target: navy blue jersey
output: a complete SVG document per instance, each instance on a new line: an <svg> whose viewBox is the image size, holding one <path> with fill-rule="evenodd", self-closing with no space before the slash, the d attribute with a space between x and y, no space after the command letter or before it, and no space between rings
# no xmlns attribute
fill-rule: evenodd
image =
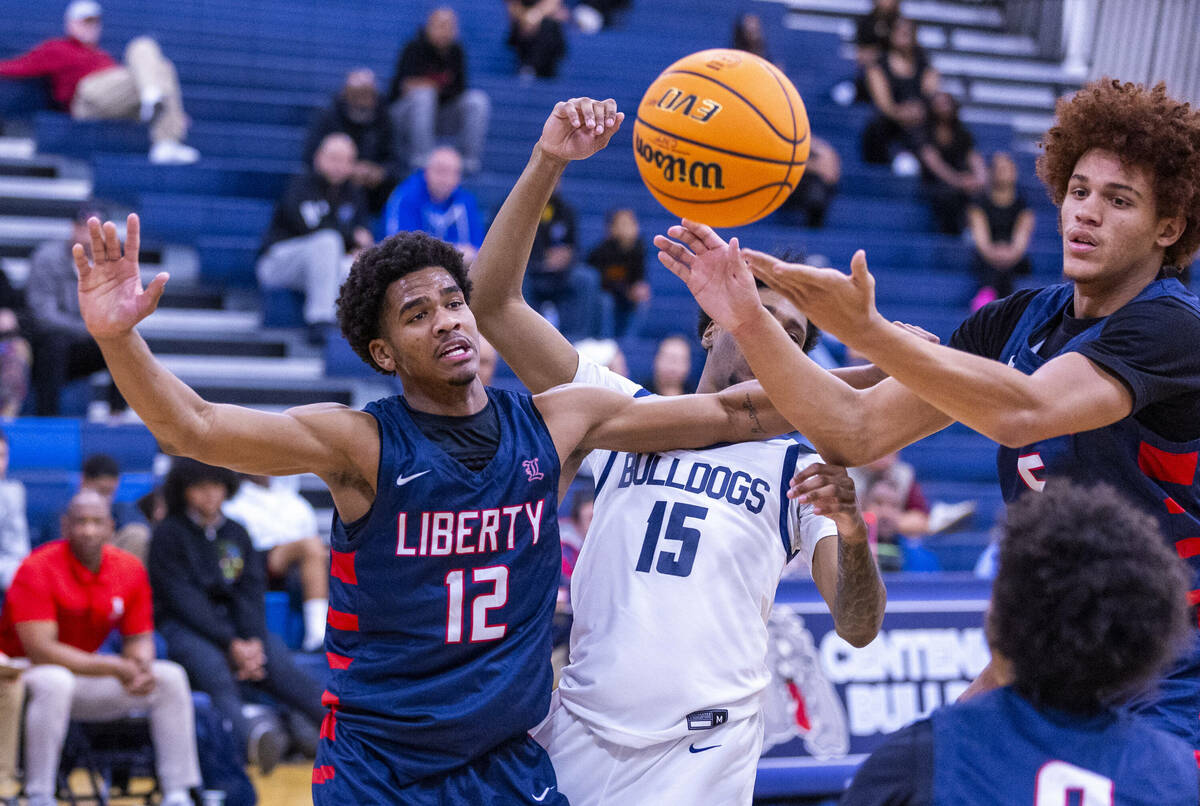
<svg viewBox="0 0 1200 806"><path fill-rule="evenodd" d="M497 408L501 440L491 463L474 473L423 436L398 397L376 401L365 408L378 421L381 449L376 497L369 513L352 523L333 522L329 627L325 644L332 672L326 702L333 708L322 735L336 743L338 732L349 730L360 743L377 748L394 784L404 784L466 763L533 727L547 714L552 681L550 629L561 565L556 506L559 466L553 441L530 396L488 388L489 404Z"/></svg>
<svg viewBox="0 0 1200 806"><path fill-rule="evenodd" d="M1036 708L1010 688L1002 688L934 712L932 716L891 736L864 764L842 800L842 806L886 804L893 806L1008 806L1015 803L1036 806L1183 806L1195 803L1200 785L1193 753L1184 741L1151 725L1147 719L1116 709L1088 717Z"/></svg>

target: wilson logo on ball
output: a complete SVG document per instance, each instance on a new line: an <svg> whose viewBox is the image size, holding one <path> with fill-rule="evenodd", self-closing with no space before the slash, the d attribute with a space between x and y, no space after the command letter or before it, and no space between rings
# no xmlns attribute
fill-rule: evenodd
<svg viewBox="0 0 1200 806"><path fill-rule="evenodd" d="M804 170L810 148L808 120L802 100L787 77L769 62L741 50L715 49L697 52L672 64L649 86L638 107L632 138L640 177L653 196L673 214L719 227L738 226L758 220L778 208L794 190Z"/></svg>

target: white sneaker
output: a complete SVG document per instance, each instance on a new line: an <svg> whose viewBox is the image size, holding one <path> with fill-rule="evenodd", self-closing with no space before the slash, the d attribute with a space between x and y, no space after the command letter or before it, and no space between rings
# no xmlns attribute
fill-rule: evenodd
<svg viewBox="0 0 1200 806"><path fill-rule="evenodd" d="M967 500L955 503L936 502L931 506L928 522L928 533L933 534L947 532L964 525L967 520L975 513L977 506L976 502Z"/></svg>
<svg viewBox="0 0 1200 806"><path fill-rule="evenodd" d="M148 156L151 163L158 164L190 164L196 162L200 156L199 152L194 148L174 140L162 140L153 144Z"/></svg>

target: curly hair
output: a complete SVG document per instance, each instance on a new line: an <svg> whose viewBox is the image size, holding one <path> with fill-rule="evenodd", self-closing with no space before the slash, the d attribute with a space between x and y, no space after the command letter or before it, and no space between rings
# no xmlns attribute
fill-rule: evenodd
<svg viewBox="0 0 1200 806"><path fill-rule="evenodd" d="M337 303L338 322L342 333L357 355L372 368L383 374L393 374L382 369L371 356L369 346L371 340L381 337L387 290L393 282L411 273L434 266L444 268L458 284L469 304L471 285L460 252L452 245L424 233L415 231L397 233L361 253L354 263L347 279L342 285Z"/></svg>
<svg viewBox="0 0 1200 806"><path fill-rule="evenodd" d="M1190 576L1187 566L1165 542L1154 518L1130 505L1114 488L1102 484L1087 487L1051 479L1042 494L1028 494L1010 509L986 626L992 647L1012 663L1016 690L1036 704L1076 712L1089 713L1139 692L1181 648L1188 630L1189 614L1186 599Z"/></svg>
<svg viewBox="0 0 1200 806"><path fill-rule="evenodd" d="M1200 109L1193 110L1189 104L1172 99L1161 82L1150 88L1103 77L1087 85L1069 99L1061 97L1056 106L1057 122L1043 138L1044 153L1037 160L1037 173L1056 205L1061 205L1067 193L1069 180L1079 159L1091 148L1100 148L1117 154L1125 165L1145 166L1153 178L1156 209L1159 216L1185 215L1185 228L1180 238L1165 250L1164 265L1183 268L1189 264L1200 245Z"/></svg>
<svg viewBox="0 0 1200 806"><path fill-rule="evenodd" d="M804 340L802 346L803 353L810 353L817 345L820 338L820 330L812 321L805 317L806 324ZM774 253L775 257L783 261L791 263L803 263L807 257L801 252L790 249L783 249ZM697 333L702 342L705 333L713 321L704 310L700 308L697 323ZM756 277L755 284L757 289L768 289L766 283Z"/></svg>
<svg viewBox="0 0 1200 806"><path fill-rule="evenodd" d="M236 493L241 482L237 474L225 468L206 464L194 459L183 457L175 457L163 483L163 495L168 515L183 515L187 513L186 491L189 487L210 482L221 484L226 487L226 498L232 498Z"/></svg>

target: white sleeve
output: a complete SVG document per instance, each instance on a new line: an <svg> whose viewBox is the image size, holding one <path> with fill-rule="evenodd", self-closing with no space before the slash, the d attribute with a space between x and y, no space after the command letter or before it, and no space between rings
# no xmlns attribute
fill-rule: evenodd
<svg viewBox="0 0 1200 806"><path fill-rule="evenodd" d="M832 520L824 516L814 514L811 505L792 502L789 522L792 551L802 556L811 570L816 547L819 541L827 537L836 537L838 533L836 525Z"/></svg>
<svg viewBox="0 0 1200 806"><path fill-rule="evenodd" d="M633 396L648 394L640 385L580 355L577 370L572 382L606 387ZM603 450L596 450L589 453L584 459L582 463L594 480L603 470L604 464L611 452Z"/></svg>

